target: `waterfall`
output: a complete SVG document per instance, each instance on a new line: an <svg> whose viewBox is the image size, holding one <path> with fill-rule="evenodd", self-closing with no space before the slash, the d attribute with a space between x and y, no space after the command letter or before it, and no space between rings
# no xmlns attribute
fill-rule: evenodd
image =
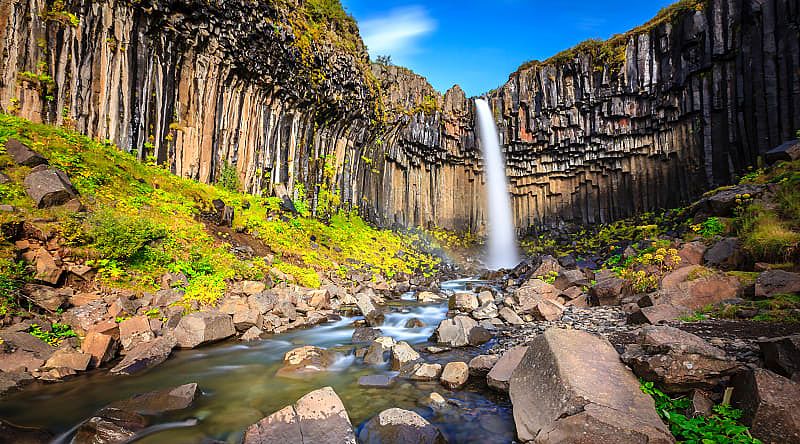
<svg viewBox="0 0 800 444"><path fill-rule="evenodd" d="M505 164L500 148L499 139L489 104L484 99L475 99L481 146L483 152L487 187L486 198L488 205L488 246L487 265L489 269L512 268L518 264L519 258L507 179L505 173Z"/></svg>

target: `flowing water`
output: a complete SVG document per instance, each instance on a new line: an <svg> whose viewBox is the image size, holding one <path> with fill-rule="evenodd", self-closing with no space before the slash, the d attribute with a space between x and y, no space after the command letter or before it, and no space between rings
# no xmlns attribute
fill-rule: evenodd
<svg viewBox="0 0 800 444"><path fill-rule="evenodd" d="M0 418L20 425L45 428L59 434L67 432L102 407L114 401L128 398L135 394L196 382L202 393L188 409L158 417L148 435L137 441L141 443L196 443L211 439L238 443L246 427L317 388L332 386L341 398L355 427L386 408L398 407L416 411L439 427L451 442L507 443L514 439L513 420L508 400L479 385L469 385L460 391L449 391L437 382L421 383L400 380L390 389L363 388L357 385L358 378L363 375L391 373L387 367L366 366L354 358L351 340L355 318L345 318L339 321L250 343L230 341L194 350L176 351L169 360L145 373L128 377L108 375L105 371L97 371L57 384L37 383L0 401ZM382 328L384 334L414 344L425 344L437 324L446 317L447 303L420 305L409 295L394 305ZM305 380L275 378L285 352L302 345L315 345L339 351L339 358L333 370ZM447 354L425 356L431 363L468 359L470 354L477 354L477 350L457 350ZM432 410L420 401L433 391L438 392L451 402L444 410ZM447 293L463 289L469 280L445 282L442 287ZM405 328L405 322L416 317L425 323L425 327Z"/></svg>
<svg viewBox="0 0 800 444"><path fill-rule="evenodd" d="M488 205L488 242L487 267L491 269L512 268L518 264L519 257L507 178L505 172L505 165L500 146L498 134L489 104L483 99L475 99L481 144L484 157L487 187L486 192L486 198Z"/></svg>

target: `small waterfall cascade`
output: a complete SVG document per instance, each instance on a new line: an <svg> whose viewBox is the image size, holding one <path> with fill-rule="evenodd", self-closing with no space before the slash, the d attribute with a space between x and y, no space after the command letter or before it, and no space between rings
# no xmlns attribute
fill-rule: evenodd
<svg viewBox="0 0 800 444"><path fill-rule="evenodd" d="M519 263L519 255L507 178L505 172L505 164L499 142L499 138L489 105L485 99L476 99L477 121L479 128L481 147L483 153L486 178L486 198L488 205L488 249L486 261L487 267L491 269L512 268Z"/></svg>

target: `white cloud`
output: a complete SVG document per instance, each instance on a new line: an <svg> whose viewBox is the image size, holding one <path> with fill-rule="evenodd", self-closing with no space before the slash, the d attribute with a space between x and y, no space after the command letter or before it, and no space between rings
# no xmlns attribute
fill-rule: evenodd
<svg viewBox="0 0 800 444"><path fill-rule="evenodd" d="M383 55L391 55L395 61L400 61L406 56L416 52L420 49L416 46L418 39L434 31L436 27L436 23L429 15L426 9L420 6L410 6L391 10L388 14L364 20L359 23L361 34L372 56Z"/></svg>

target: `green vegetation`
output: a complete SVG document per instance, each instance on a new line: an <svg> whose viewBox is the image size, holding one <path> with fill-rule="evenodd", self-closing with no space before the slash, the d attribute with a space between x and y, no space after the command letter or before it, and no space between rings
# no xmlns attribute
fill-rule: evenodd
<svg viewBox="0 0 800 444"><path fill-rule="evenodd" d="M723 234L726 230L725 224L717 217L709 217L703 222L699 224L692 226L692 230L700 235L705 239L711 239L716 236Z"/></svg>
<svg viewBox="0 0 800 444"><path fill-rule="evenodd" d="M46 21L53 21L59 23L64 26L73 27L78 27L80 23L79 18L74 14L70 12L66 9L66 4L64 0L55 0L49 8L45 7L40 14L41 18Z"/></svg>
<svg viewBox="0 0 800 444"><path fill-rule="evenodd" d="M218 180L217 184L225 190L235 193L240 191L241 185L238 172L235 166L225 161L224 161L220 169Z"/></svg>
<svg viewBox="0 0 800 444"><path fill-rule="evenodd" d="M325 211L329 218L322 220L309 216L311 206L301 185L296 188L295 203L302 214L281 213L279 199L253 196L175 176L162 168L138 162L131 154L121 151L111 143L95 141L68 129L32 123L17 117L0 114L0 147L11 137L18 138L46 157L52 165L67 173L88 209L88 215L72 214L63 209L38 209L19 185L31 169L13 164L9 156L0 153L0 165L13 182L2 186L3 202L19 208L17 213L0 213L0 226L26 218L47 232L58 232L70 248L73 258L84 261L98 270L96 281L101 287L153 291L159 287L159 277L168 271L181 271L188 277L184 304L188 307L214 305L233 279L266 279L273 268L288 275L288 279L310 287L320 286L320 273L354 270L391 276L397 273L432 272L439 261L419 251L423 243L420 235L402 235L370 226L352 210L339 210L338 192L329 189ZM0 241L0 286L17 289L28 272L12 261L14 246ZM206 224L201 217L213 212L213 199L220 199L236 210L232 229ZM260 256L244 261L233 255L229 239L234 232L240 242L248 242L274 255L274 264ZM5 311L17 309L4 302Z"/></svg>
<svg viewBox="0 0 800 444"><path fill-rule="evenodd" d="M65 324L53 323L48 331L37 324L32 324L28 332L33 336L38 338L52 346L57 346L65 339L72 337L77 337L76 333L69 325Z"/></svg>
<svg viewBox="0 0 800 444"><path fill-rule="evenodd" d="M17 313L21 305L19 290L30 277L30 273L26 266L23 262L14 260L13 250L7 246L0 250L0 317L13 315Z"/></svg>
<svg viewBox="0 0 800 444"><path fill-rule="evenodd" d="M557 278L558 276L558 272L554 271L550 271L545 275L536 276L536 278L541 280L549 284L553 284Z"/></svg>
<svg viewBox="0 0 800 444"><path fill-rule="evenodd" d="M636 256L631 257L620 263L612 268L621 278L627 280L635 292L640 293L647 293L657 289L661 277L678 266L681 260L676 249L668 247L670 243L654 242L651 246L638 252Z"/></svg>
<svg viewBox="0 0 800 444"><path fill-rule="evenodd" d="M686 415L691 405L691 400L685 397L671 398L655 387L652 382L641 381L640 389L654 399L656 408L659 415L669 426L672 433L679 442L695 444L729 443L742 444L761 444L759 440L752 437L747 427L739 423L743 412L728 405L719 404L713 407L713 413L707 417L703 415L692 417Z"/></svg>

